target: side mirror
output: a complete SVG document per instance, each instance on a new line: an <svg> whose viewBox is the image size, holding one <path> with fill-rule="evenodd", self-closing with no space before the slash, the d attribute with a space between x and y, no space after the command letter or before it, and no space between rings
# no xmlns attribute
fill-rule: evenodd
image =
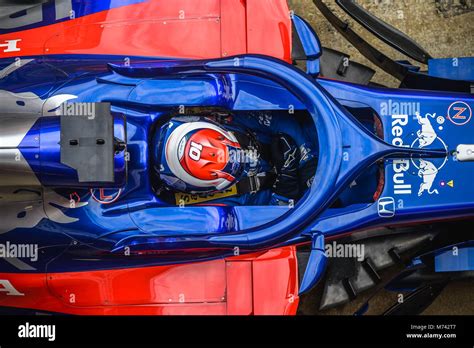
<svg viewBox="0 0 474 348"><path fill-rule="evenodd" d="M325 246L324 235L321 233L316 233L312 235L311 247L311 251L304 275L301 284L300 283L299 296L307 292L313 288L321 278L326 268L327 262L327 258L325 252Z"/></svg>
<svg viewBox="0 0 474 348"><path fill-rule="evenodd" d="M318 76L320 72L320 68L319 59L322 53L322 47L319 38L311 26L302 18L296 15L294 15L292 19L293 25L293 40L292 59L296 61L307 61L307 73L314 77Z"/></svg>

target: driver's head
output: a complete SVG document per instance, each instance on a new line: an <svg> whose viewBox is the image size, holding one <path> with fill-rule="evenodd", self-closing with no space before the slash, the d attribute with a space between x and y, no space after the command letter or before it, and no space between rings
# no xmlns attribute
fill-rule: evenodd
<svg viewBox="0 0 474 348"><path fill-rule="evenodd" d="M242 166L239 161L233 160L240 157L235 155L242 149L233 133L226 130L219 125L205 119L196 117L184 117L177 119L173 119L161 128L157 144L155 144L155 167L165 185L172 189L184 192L211 192L224 190L235 184L242 171Z"/></svg>

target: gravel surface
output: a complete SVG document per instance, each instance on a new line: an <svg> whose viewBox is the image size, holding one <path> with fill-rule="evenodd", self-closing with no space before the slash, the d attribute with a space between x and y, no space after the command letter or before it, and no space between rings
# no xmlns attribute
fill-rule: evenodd
<svg viewBox="0 0 474 348"><path fill-rule="evenodd" d="M358 3L363 6L373 14L410 36L431 54L434 58L474 56L474 0L359 0ZM311 0L289 0L290 8L297 14L307 19L319 35L323 45L349 54L353 60L369 66L378 71L373 81L394 87L398 86L398 81L376 67L366 59L339 34L320 13ZM449 284L442 293L424 313L428 315L443 314L451 315L468 314L474 314L474 281L461 281ZM302 298L300 309L301 314L337 315L352 315L367 299L372 292L368 291L349 304L322 312L316 310L319 305L317 296L311 296L310 300ZM354 30L370 43L393 59L408 59L402 54L381 42L355 22L338 7L333 0L325 0L326 4L351 25ZM381 292L372 299L369 314L380 314L396 301L396 294ZM390 277L396 274L397 270L392 268L384 273L384 277Z"/></svg>
<svg viewBox="0 0 474 348"><path fill-rule="evenodd" d="M474 56L474 0L359 0L358 3L375 15L405 33L417 42L435 58ZM311 0L289 0L290 8L297 14L302 16L309 21L319 35L323 45L346 53L351 55L351 59L374 68L377 72L374 81L383 84L396 87L398 82L386 73L382 72L366 59L337 32L321 14ZM355 22L338 7L333 0L325 0L326 4L341 18L349 22L352 28L365 39L388 56L397 60L407 59L404 55L381 42L361 26Z"/></svg>

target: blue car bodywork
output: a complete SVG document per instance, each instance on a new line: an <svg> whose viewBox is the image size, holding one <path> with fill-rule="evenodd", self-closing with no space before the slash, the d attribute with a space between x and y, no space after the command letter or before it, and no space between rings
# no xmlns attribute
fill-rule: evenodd
<svg viewBox="0 0 474 348"><path fill-rule="evenodd" d="M461 144L472 148L474 142L472 114L474 99L470 94L380 88L315 78L318 74L319 42L303 23L297 21L310 62L307 73L273 58L249 55L209 61L174 61L136 57L102 56L53 56L0 60L0 149L3 159L0 163L0 205L4 222L0 228L0 240L18 244L26 240L39 246L43 256L33 265L2 260L0 272L60 272L170 264L205 260L286 245L312 242L312 252L300 291L306 292L320 277L325 265L324 240L381 226L392 226L472 217L474 213L474 186L471 180L474 162L458 158ZM304 197L294 206L174 206L163 201L153 188L150 140L156 126L171 117L198 107L225 110L229 112L278 111L306 112L317 131L314 136L319 146L319 161L314 182ZM126 144L126 149L113 155L114 179L111 183L81 184L77 171L61 162L61 118L68 117L57 112L66 103L108 103L113 120L114 137ZM334 202L374 164L380 168L379 178L373 178L381 187L374 202L361 202L335 207ZM363 125L359 115L365 113L378 120L381 133L377 136ZM472 252L465 263L472 269Z"/></svg>

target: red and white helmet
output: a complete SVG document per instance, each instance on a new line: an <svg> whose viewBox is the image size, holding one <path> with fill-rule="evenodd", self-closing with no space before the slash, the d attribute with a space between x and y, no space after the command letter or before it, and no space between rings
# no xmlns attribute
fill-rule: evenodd
<svg viewBox="0 0 474 348"><path fill-rule="evenodd" d="M172 189L185 192L211 192L224 190L235 184L242 172L242 166L239 160L239 154L242 149L235 135L216 124L203 118L190 118L194 120L189 122L189 118L180 118L172 120L161 128L161 134L156 145L155 160L159 162L159 171L161 179Z"/></svg>

